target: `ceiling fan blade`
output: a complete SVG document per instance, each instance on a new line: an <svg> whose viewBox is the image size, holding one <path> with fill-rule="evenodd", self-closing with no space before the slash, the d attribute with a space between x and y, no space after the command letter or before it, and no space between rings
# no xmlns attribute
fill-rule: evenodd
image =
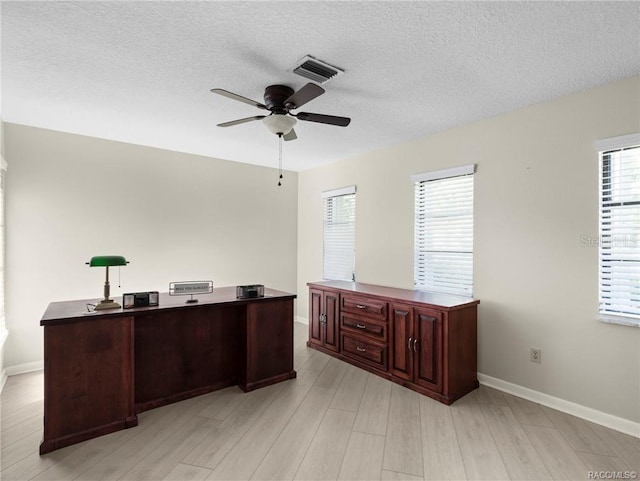
<svg viewBox="0 0 640 481"><path fill-rule="evenodd" d="M262 109L268 110L266 106L263 104L245 97L239 95L222 89L215 88L210 90L211 92L248 104Z"/></svg>
<svg viewBox="0 0 640 481"><path fill-rule="evenodd" d="M283 140L285 141L289 141L297 139L297 136L294 129L292 128L287 134L283 135Z"/></svg>
<svg viewBox="0 0 640 481"><path fill-rule="evenodd" d="M312 83L308 83L301 88L292 95L286 100L285 99L284 105L289 109L295 109L300 107L310 101L323 94L326 91L321 87Z"/></svg>
<svg viewBox="0 0 640 481"><path fill-rule="evenodd" d="M345 127L349 125L351 119L346 117L342 117L313 113L301 112L296 115L299 120L308 121L327 124Z"/></svg>
<svg viewBox="0 0 640 481"><path fill-rule="evenodd" d="M260 120L266 117L261 115L259 116L255 116L236 120L217 124L218 127L228 127L245 123L256 120Z"/></svg>

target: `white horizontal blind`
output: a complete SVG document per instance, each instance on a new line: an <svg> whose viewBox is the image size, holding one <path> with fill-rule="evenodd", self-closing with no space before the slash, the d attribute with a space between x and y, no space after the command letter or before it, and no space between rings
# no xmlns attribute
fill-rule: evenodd
<svg viewBox="0 0 640 481"><path fill-rule="evenodd" d="M473 211L474 165L467 169L443 171L443 175L455 175L443 177L432 173L414 177L415 185L415 231L414 262L414 285L417 289L471 296L473 287Z"/></svg>
<svg viewBox="0 0 640 481"><path fill-rule="evenodd" d="M601 188L600 193L599 283L599 309L601 314L623 316L640 319L640 146L625 148L601 152L600 157Z"/></svg>
<svg viewBox="0 0 640 481"><path fill-rule="evenodd" d="M323 193L324 227L324 278L334 280L355 280L355 215L356 201L355 186Z"/></svg>

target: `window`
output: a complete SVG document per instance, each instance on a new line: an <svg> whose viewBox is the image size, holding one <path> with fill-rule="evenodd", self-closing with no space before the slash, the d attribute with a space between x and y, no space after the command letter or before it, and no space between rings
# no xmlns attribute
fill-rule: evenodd
<svg viewBox="0 0 640 481"><path fill-rule="evenodd" d="M324 228L324 279L355 281L355 223L356 189L354 185L346 188L323 192Z"/></svg>
<svg viewBox="0 0 640 481"><path fill-rule="evenodd" d="M415 184L415 218L414 275L414 285L416 289L471 296L473 287L473 193L475 164L431 173L415 175L411 178Z"/></svg>
<svg viewBox="0 0 640 481"><path fill-rule="evenodd" d="M629 318L632 323L640 324L640 134L599 141L600 159L600 196L599 277L599 312L601 316L620 316Z"/></svg>

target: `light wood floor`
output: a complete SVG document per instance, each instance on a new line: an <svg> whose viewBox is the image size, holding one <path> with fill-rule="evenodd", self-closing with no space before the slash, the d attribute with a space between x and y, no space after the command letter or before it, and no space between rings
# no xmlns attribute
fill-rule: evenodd
<svg viewBox="0 0 640 481"><path fill-rule="evenodd" d="M233 387L140 414L138 426L39 456L38 449L42 434L43 400L43 372L10 377L1 395L1 479L6 480L92 480L115 479L138 480L291 480L295 479L386 480L504 479L523 480L556 479L560 480L589 479L589 471L640 472L640 440L484 386L449 407L305 347L306 325L295 324L295 366L299 378L245 394Z"/></svg>

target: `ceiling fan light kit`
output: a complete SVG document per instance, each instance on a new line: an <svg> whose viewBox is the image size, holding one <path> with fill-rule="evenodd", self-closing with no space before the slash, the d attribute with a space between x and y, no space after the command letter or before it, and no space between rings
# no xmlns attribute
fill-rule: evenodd
<svg viewBox="0 0 640 481"><path fill-rule="evenodd" d="M263 118L263 122L271 132L277 135L284 135L289 133L293 128L297 122L295 117L288 116L284 114L273 114Z"/></svg>

